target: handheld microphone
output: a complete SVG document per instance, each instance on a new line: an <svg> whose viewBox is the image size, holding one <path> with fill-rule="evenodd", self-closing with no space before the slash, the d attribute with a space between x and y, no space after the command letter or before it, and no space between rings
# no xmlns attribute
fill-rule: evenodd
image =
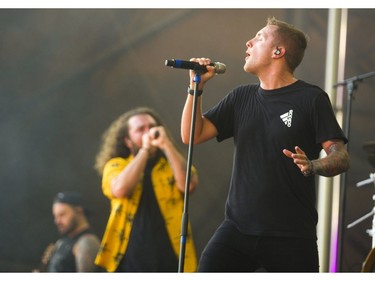
<svg viewBox="0 0 375 281"><path fill-rule="evenodd" d="M172 60L167 60L165 61L165 65L173 68L187 69L192 70L196 72L204 73L208 71L207 70L206 65L200 65L199 63L191 61L187 61L175 59L170 59ZM226 65L222 63L218 62L216 62L208 64L215 67L215 73L218 74L223 74L226 70Z"/></svg>

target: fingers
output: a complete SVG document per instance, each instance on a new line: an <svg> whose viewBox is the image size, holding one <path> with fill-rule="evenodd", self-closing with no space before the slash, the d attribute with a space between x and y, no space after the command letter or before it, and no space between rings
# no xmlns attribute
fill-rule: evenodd
<svg viewBox="0 0 375 281"><path fill-rule="evenodd" d="M295 159L295 160L302 159L306 158L305 154L300 148L296 147L295 146L296 152L297 153L293 153L292 151L285 149L283 151L284 155L285 155L290 158Z"/></svg>
<svg viewBox="0 0 375 281"><path fill-rule="evenodd" d="M295 149L298 154L302 154L305 155L305 153L299 146L295 146Z"/></svg>
<svg viewBox="0 0 375 281"><path fill-rule="evenodd" d="M147 135L148 135L150 145L162 149L170 142L169 138L164 128L165 127L159 126L158 127L154 127L150 129Z"/></svg>
<svg viewBox="0 0 375 281"><path fill-rule="evenodd" d="M165 132L163 127L159 126L158 127L154 127L149 130L148 134L151 141L155 140L159 138L163 138L165 136Z"/></svg>
<svg viewBox="0 0 375 281"><path fill-rule="evenodd" d="M200 58L191 58L190 61L193 61L198 63L201 65L206 65L207 72L202 74L200 83L202 84L212 78L215 74L215 67L213 66L208 65L211 64L211 59L202 57ZM190 81L191 85L189 86L192 86L194 81L195 73L193 70L190 70Z"/></svg>
<svg viewBox="0 0 375 281"><path fill-rule="evenodd" d="M285 155L290 158L297 159L307 159L305 152L297 146L295 146L295 153L292 152L292 151L285 149L283 151L284 155Z"/></svg>
<svg viewBox="0 0 375 281"><path fill-rule="evenodd" d="M143 134L142 139L142 147L147 148L145 149L149 149L151 145L150 142L150 138L148 133L144 133L146 134Z"/></svg>
<svg viewBox="0 0 375 281"><path fill-rule="evenodd" d="M204 57L200 58L191 58L190 61L198 62L201 65L207 65L211 63L211 59L207 58L203 58Z"/></svg>
<svg viewBox="0 0 375 281"><path fill-rule="evenodd" d="M309 159L307 157L305 153L300 147L296 146L295 148L296 152L296 154L294 154L293 153L292 158L296 160L294 161L296 164L300 164L304 165L308 164Z"/></svg>
<svg viewBox="0 0 375 281"><path fill-rule="evenodd" d="M284 155L285 155L290 158L292 158L292 154L294 154L292 152L286 149L283 150Z"/></svg>
<svg viewBox="0 0 375 281"><path fill-rule="evenodd" d="M296 164L302 173L306 176L310 175L311 165L312 165L310 160L308 158L305 153L300 147L296 146L295 147L295 153L292 152L292 151L285 149L283 151L284 155L285 155L290 158L293 159L294 164Z"/></svg>
<svg viewBox="0 0 375 281"><path fill-rule="evenodd" d="M165 141L165 139L166 135L163 127L159 126L160 127L153 127L147 132L142 136L142 146L149 149L153 147L160 147Z"/></svg>

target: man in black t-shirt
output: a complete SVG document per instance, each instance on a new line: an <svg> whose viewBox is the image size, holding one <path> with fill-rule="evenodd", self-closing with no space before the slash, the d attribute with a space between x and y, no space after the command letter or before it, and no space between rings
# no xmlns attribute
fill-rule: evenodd
<svg viewBox="0 0 375 281"><path fill-rule="evenodd" d="M245 72L258 76L259 84L237 86L217 104L206 112L202 113L202 97L203 89L208 80L214 77L215 69L209 58L194 58L190 60L206 66L206 70L199 73L190 70L190 84L188 95L182 115L181 132L183 142L189 144L194 94L198 95L196 109L194 143L200 143L216 138L219 142L233 137L235 149L232 177L225 210L225 218L203 251L198 266L199 272L250 272L264 270L271 272L319 272L319 264L316 237L317 212L315 208L315 175L331 177L347 171L349 167L349 156L345 146L347 140L335 117L328 95L320 88L297 79L293 73L302 60L307 43L307 37L303 32L291 25L271 17L255 37L246 42ZM327 156L319 159L320 150L325 150ZM198 91L191 91L196 85ZM195 81L200 81L197 86Z"/></svg>

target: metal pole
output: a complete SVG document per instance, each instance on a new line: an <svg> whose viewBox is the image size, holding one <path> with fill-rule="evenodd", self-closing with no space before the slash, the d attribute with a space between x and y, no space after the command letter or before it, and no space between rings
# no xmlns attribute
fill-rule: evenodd
<svg viewBox="0 0 375 281"><path fill-rule="evenodd" d="M333 189L332 212L331 237L331 246L330 269L331 272L339 272L341 269L342 249L343 225L345 199L346 180L345 182L346 175L344 174L333 178ZM339 36L340 40L338 52L339 57L338 64L338 80L342 80L344 76L345 64L347 32L348 13L348 9L342 9L340 24L340 34ZM341 127L344 127L344 115L343 111L345 98L343 89L337 89L336 94L336 116Z"/></svg>
<svg viewBox="0 0 375 281"><path fill-rule="evenodd" d="M332 200L332 185L333 183L332 178L318 176L318 193L317 208L319 215L319 221L317 227L318 244L320 265L320 272L328 272L329 266L330 238L331 218L332 212L331 208ZM340 9L329 9L328 22L326 56L325 86L325 90L328 94L333 105L335 102L335 97L332 93L333 84L337 81L337 70L338 60L339 38L341 11Z"/></svg>

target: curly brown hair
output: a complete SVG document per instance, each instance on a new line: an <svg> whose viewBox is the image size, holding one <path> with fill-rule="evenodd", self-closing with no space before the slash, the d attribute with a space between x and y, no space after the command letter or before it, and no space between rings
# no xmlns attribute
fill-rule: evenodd
<svg viewBox="0 0 375 281"><path fill-rule="evenodd" d="M94 167L97 172L102 175L104 166L109 159L116 157L121 157L125 158L129 156L131 152L129 148L124 144L124 138L128 136L128 120L132 117L136 115L147 114L151 116L155 121L157 126L164 126L159 114L152 109L147 107L138 107L122 114L117 119L113 121L109 127L102 136L102 143L99 151L96 157L96 161ZM171 139L173 141L170 134L166 128L165 128L168 135Z"/></svg>

